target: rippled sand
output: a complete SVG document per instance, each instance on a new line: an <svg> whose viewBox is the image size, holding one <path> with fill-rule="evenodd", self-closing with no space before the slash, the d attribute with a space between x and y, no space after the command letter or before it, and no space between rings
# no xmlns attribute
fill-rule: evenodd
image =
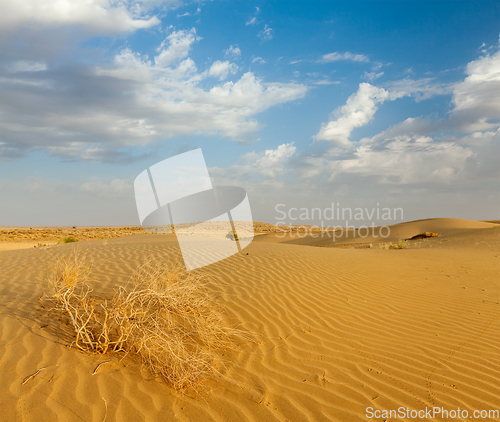
<svg viewBox="0 0 500 422"><path fill-rule="evenodd" d="M125 282L137 266L153 255L169 260L181 257L175 237L146 234L61 245L51 249L0 251L0 401L2 421L103 421L107 410L106 421L366 421L365 408L396 409L401 406L416 409L436 406L452 409L500 409L500 230L494 223L469 224L453 221L405 223L403 235L429 230L441 234L436 238L418 241L401 250L311 247L309 238L287 244L269 235L257 239L239 254L203 269L209 279L209 288L218 303L226 309L226 324L244 329L252 334L253 341L245 341L221 357L225 362L216 364L220 374L207 381L200 392L181 395L173 392L164 382L141 370L140 363L130 357L87 355L68 347L69 337L54 315L41 308L38 299L42 292L39 282L45 271L49 256L76 248L94 260L94 274L106 292ZM93 374L98 363L112 359ZM22 382L40 368L44 368L26 383Z"/></svg>

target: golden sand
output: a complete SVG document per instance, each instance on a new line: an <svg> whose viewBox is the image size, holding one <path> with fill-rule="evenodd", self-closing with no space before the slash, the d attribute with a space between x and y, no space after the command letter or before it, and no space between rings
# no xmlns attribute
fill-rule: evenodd
<svg viewBox="0 0 500 422"><path fill-rule="evenodd" d="M181 257L175 236L141 234L60 245L51 249L12 250L0 252L0 382L1 420L10 421L126 421L367 421L365 409L422 409L436 406L448 409L499 409L500 375L500 225L492 223L434 218L395 226L390 241L402 240L426 231L439 233L438 237L407 242L406 249L370 249L365 238L358 247L323 247L317 237L279 239L276 233L259 236L243 252L202 269L209 279L208 287L218 304L226 309L226 323L250 332L254 341L243 341L234 350L226 352L217 366L220 374L204 382L200 391L179 395L161 380L142 370L136 358L85 354L67 346L71 342L52 315L40 306L40 278L44 275L49 256L78 248L94 260L94 275L108 291L124 283L139 265L152 256L170 260Z"/></svg>

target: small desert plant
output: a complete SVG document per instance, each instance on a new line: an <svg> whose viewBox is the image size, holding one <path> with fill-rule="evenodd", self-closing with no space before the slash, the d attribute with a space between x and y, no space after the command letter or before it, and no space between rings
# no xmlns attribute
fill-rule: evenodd
<svg viewBox="0 0 500 422"><path fill-rule="evenodd" d="M394 244L391 244L391 248L398 249L405 249L407 247L407 243L406 240L401 240Z"/></svg>
<svg viewBox="0 0 500 422"><path fill-rule="evenodd" d="M78 349L99 353L118 352L133 353L139 355L145 368L164 379L177 390L184 390L197 384L212 371L212 365L217 350L229 346L236 331L225 327L220 313L203 289L203 277L186 272L180 265L152 259L138 268L125 287L119 287L111 297L98 296L91 286L91 265L82 257L73 255L57 259L45 281L49 289L48 297L55 309L65 313L73 327L75 336L74 344Z"/></svg>
<svg viewBox="0 0 500 422"><path fill-rule="evenodd" d="M370 244L370 249L404 249L408 246L406 240L400 240L399 242L395 243L390 242L388 243L381 243L373 245L374 244Z"/></svg>
<svg viewBox="0 0 500 422"><path fill-rule="evenodd" d="M38 248L47 246L47 244L38 243L36 246L33 247L37 248L38 246Z"/></svg>
<svg viewBox="0 0 500 422"><path fill-rule="evenodd" d="M78 239L74 238L70 236L66 237L65 237L60 240L60 243L67 243L78 242Z"/></svg>

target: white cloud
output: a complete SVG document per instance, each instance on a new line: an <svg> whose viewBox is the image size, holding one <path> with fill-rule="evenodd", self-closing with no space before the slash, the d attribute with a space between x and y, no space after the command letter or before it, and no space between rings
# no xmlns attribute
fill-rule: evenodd
<svg viewBox="0 0 500 422"><path fill-rule="evenodd" d="M303 96L307 90L305 86L297 84L269 83L264 84L250 72L246 72L237 83L231 82L227 82L222 85L214 87L208 92L204 92L202 98L206 98L215 104L230 107L237 107L242 109L245 113L250 112L253 114L267 109L269 106L294 100Z"/></svg>
<svg viewBox="0 0 500 422"><path fill-rule="evenodd" d="M340 84L340 81L331 81L326 79L322 79L324 80L321 80L314 82L316 85L327 85Z"/></svg>
<svg viewBox="0 0 500 422"><path fill-rule="evenodd" d="M23 72L35 72L47 70L47 64L42 62L30 61L17 61L8 67L8 71L12 73Z"/></svg>
<svg viewBox="0 0 500 422"><path fill-rule="evenodd" d="M262 153L251 152L243 155L240 160L240 164L234 165L224 168L210 168L210 174L218 184L233 184L237 183L240 186L248 187L257 186L261 189L263 185L270 187L278 187L283 186L282 176L288 172L287 168L291 158L296 152L296 148L293 143L281 144L277 149L269 149Z"/></svg>
<svg viewBox="0 0 500 422"><path fill-rule="evenodd" d="M441 121L434 122L429 118L416 117L418 118L408 118L402 122L396 124L390 127L376 135L370 138L361 138L360 143L364 145L377 143L378 144L382 143L387 139L394 139L402 137L413 137L411 138L427 136L443 128L445 122Z"/></svg>
<svg viewBox="0 0 500 422"><path fill-rule="evenodd" d="M450 183L457 176L464 166L467 158L473 156L473 152L452 142L436 142L430 137L408 135L395 137L390 139L384 138L382 144L360 145L355 150L351 159L333 160L325 165L332 181L341 173L375 177L379 183L413 184L430 182L435 183Z"/></svg>
<svg viewBox="0 0 500 422"><path fill-rule="evenodd" d="M255 25L257 23L257 19L256 17L252 17L252 18L246 21L246 26L251 25Z"/></svg>
<svg viewBox="0 0 500 422"><path fill-rule="evenodd" d="M269 177L273 177L284 172L284 167L295 153L297 148L292 143L282 144L275 150L270 149L260 154L256 154L255 152L246 154L242 157L243 162L246 163L246 172L252 172Z"/></svg>
<svg viewBox="0 0 500 422"><path fill-rule="evenodd" d="M177 14L177 18L188 16L192 15L190 14L192 13L186 12L183 14Z"/></svg>
<svg viewBox="0 0 500 422"><path fill-rule="evenodd" d="M166 38L157 49L160 54L154 58L156 66L161 67L167 67L176 62L187 57L192 44L196 41L203 39L196 36L196 31L193 27L190 31L185 30L175 31Z"/></svg>
<svg viewBox="0 0 500 422"><path fill-rule="evenodd" d="M500 116L500 49L492 55L486 55L476 60L469 63L466 68L466 72L467 76L463 82L458 83L453 86L453 91L452 104L455 106L451 113L450 118L451 122L466 132L480 131L498 127Z"/></svg>
<svg viewBox="0 0 500 422"><path fill-rule="evenodd" d="M315 139L321 141L329 141L334 145L345 148L352 147L349 137L353 129L367 124L373 117L378 108L378 105L382 103L389 98L389 92L381 88L376 87L366 83L361 83L356 93L351 95L344 106L340 107L333 112L328 123L323 124Z"/></svg>
<svg viewBox="0 0 500 422"><path fill-rule="evenodd" d="M252 59L252 63L257 63L264 64L267 62L261 57L256 57Z"/></svg>
<svg viewBox="0 0 500 422"><path fill-rule="evenodd" d="M454 84L440 83L431 78L416 80L408 78L384 84L382 89L368 84L360 84L358 91L348 99L346 105L335 110L328 123L323 125L315 139L331 141L331 145L318 156L305 156L296 170L305 178L314 178L326 172L331 180L353 181L353 178L368 177L376 183L415 184L441 183L446 184L453 182L471 186L481 180L494 181L500 172L495 161L498 157L500 133L500 50L494 54L483 56L467 65L465 81ZM409 118L369 138L362 138L356 147L348 139L353 128L362 126L371 120L379 105L386 101L412 95L417 102L438 95L452 95L452 109L448 119L433 121L428 117ZM457 128L470 133L460 139L449 131Z"/></svg>
<svg viewBox="0 0 500 422"><path fill-rule="evenodd" d="M495 131L478 131L468 134L462 137L457 141L461 144L472 146L481 146L486 142L490 142L495 138L500 139L500 127Z"/></svg>
<svg viewBox="0 0 500 422"><path fill-rule="evenodd" d="M369 62L369 58L364 55L358 54L353 54L349 52L341 53L335 52L333 53L326 54L317 62L324 63L332 62L336 61L347 60L358 62Z"/></svg>
<svg viewBox="0 0 500 422"><path fill-rule="evenodd" d="M65 0L2 0L2 12L0 16L0 30L11 30L23 26L30 26L34 24L49 27L68 25L82 25L85 30L103 34L107 34L125 32L142 28L149 28L159 24L160 20L155 16L148 16L149 7L152 2L131 0L127 1L109 0L87 0L83 1ZM175 1L161 1L153 3L160 4L173 4Z"/></svg>
<svg viewBox="0 0 500 422"><path fill-rule="evenodd" d="M227 50L224 50L225 54L225 57L230 57L235 58L241 56L241 51L239 47L237 46L235 47L234 48L232 44Z"/></svg>
<svg viewBox="0 0 500 422"><path fill-rule="evenodd" d="M383 84L384 88L391 92L391 95L397 98L413 95L415 96L415 100L418 102L440 95L449 95L452 91L452 85L439 83L435 82L433 78L425 78L417 80L407 78Z"/></svg>
<svg viewBox="0 0 500 422"><path fill-rule="evenodd" d="M237 66L226 61L215 62L208 70L200 72L188 53L198 38L194 29L177 31L170 34L159 48L155 57L142 56L128 48L116 55L112 63L101 67L57 68L28 74L7 72L0 76L0 130L1 136L0 157L17 157L35 146L55 155L97 161L127 161L133 154L120 148L147 144L158 140L181 135L217 134L241 141L251 140L250 133L261 129L254 115L276 105L296 100L304 96L308 88L302 84L264 82L249 71L233 82L211 83L210 76L221 79L237 71ZM61 90L61 80L67 85Z"/></svg>
<svg viewBox="0 0 500 422"><path fill-rule="evenodd" d="M217 77L221 80L226 79L229 73L234 74L238 71L238 66L235 64L227 61L221 62L221 61L217 61L213 63L208 72L209 76Z"/></svg>
<svg viewBox="0 0 500 422"><path fill-rule="evenodd" d="M237 82L228 82L219 86L215 86L208 91L203 90L196 85L203 79L203 74L198 73L194 62L188 58L179 64L177 68L160 69L148 62L141 61L139 57L126 50L127 60L120 61L120 66L113 70L101 71L101 75L111 75L119 78L134 79L142 83L135 93L137 103L146 111L151 108L152 118L144 120L138 128L135 121L121 119L122 127L132 126L136 135L142 134L148 138L154 137L207 132L211 133L220 132L225 136L238 137L258 129L260 125L254 120L246 119L274 105L294 100L303 96L308 88L297 84L263 83L250 72L245 73Z"/></svg>
<svg viewBox="0 0 500 422"><path fill-rule="evenodd" d="M376 73L374 72L365 72L363 76L364 79L368 79L370 81L374 81L374 80L379 78L380 77L385 73L383 72Z"/></svg>
<svg viewBox="0 0 500 422"><path fill-rule="evenodd" d="M302 62L302 60L292 60L288 63L291 65L296 64Z"/></svg>
<svg viewBox="0 0 500 422"><path fill-rule="evenodd" d="M273 29L271 28L266 24L264 28L258 35L262 40L267 41L272 39L273 35Z"/></svg>

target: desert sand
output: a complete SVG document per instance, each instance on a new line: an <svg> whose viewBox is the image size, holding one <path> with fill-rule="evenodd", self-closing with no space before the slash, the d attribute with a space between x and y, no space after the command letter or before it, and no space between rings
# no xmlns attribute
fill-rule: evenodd
<svg viewBox="0 0 500 422"><path fill-rule="evenodd" d="M108 292L125 282L137 266L153 255L169 261L181 257L175 236L139 234L20 250L0 251L0 403L1 421L198 421L367 421L366 409L433 408L480 410L500 409L500 224L454 219L431 219L393 225L388 242L395 242L425 232L436 232L438 237L407 242L405 249L370 248L378 239L338 239L334 248L330 240L309 236L298 238L262 229L251 245L236 255L200 270L208 277L208 288L219 306L224 307L226 325L247 331L252 340L244 339L232 349L222 353L214 367L219 371L196 390L177 394L165 382L142 370L134 356L92 355L67 346L72 341L59 328L57 317L41 307L38 299L43 291L40 284L51 256L77 250L93 259L93 275Z"/></svg>

